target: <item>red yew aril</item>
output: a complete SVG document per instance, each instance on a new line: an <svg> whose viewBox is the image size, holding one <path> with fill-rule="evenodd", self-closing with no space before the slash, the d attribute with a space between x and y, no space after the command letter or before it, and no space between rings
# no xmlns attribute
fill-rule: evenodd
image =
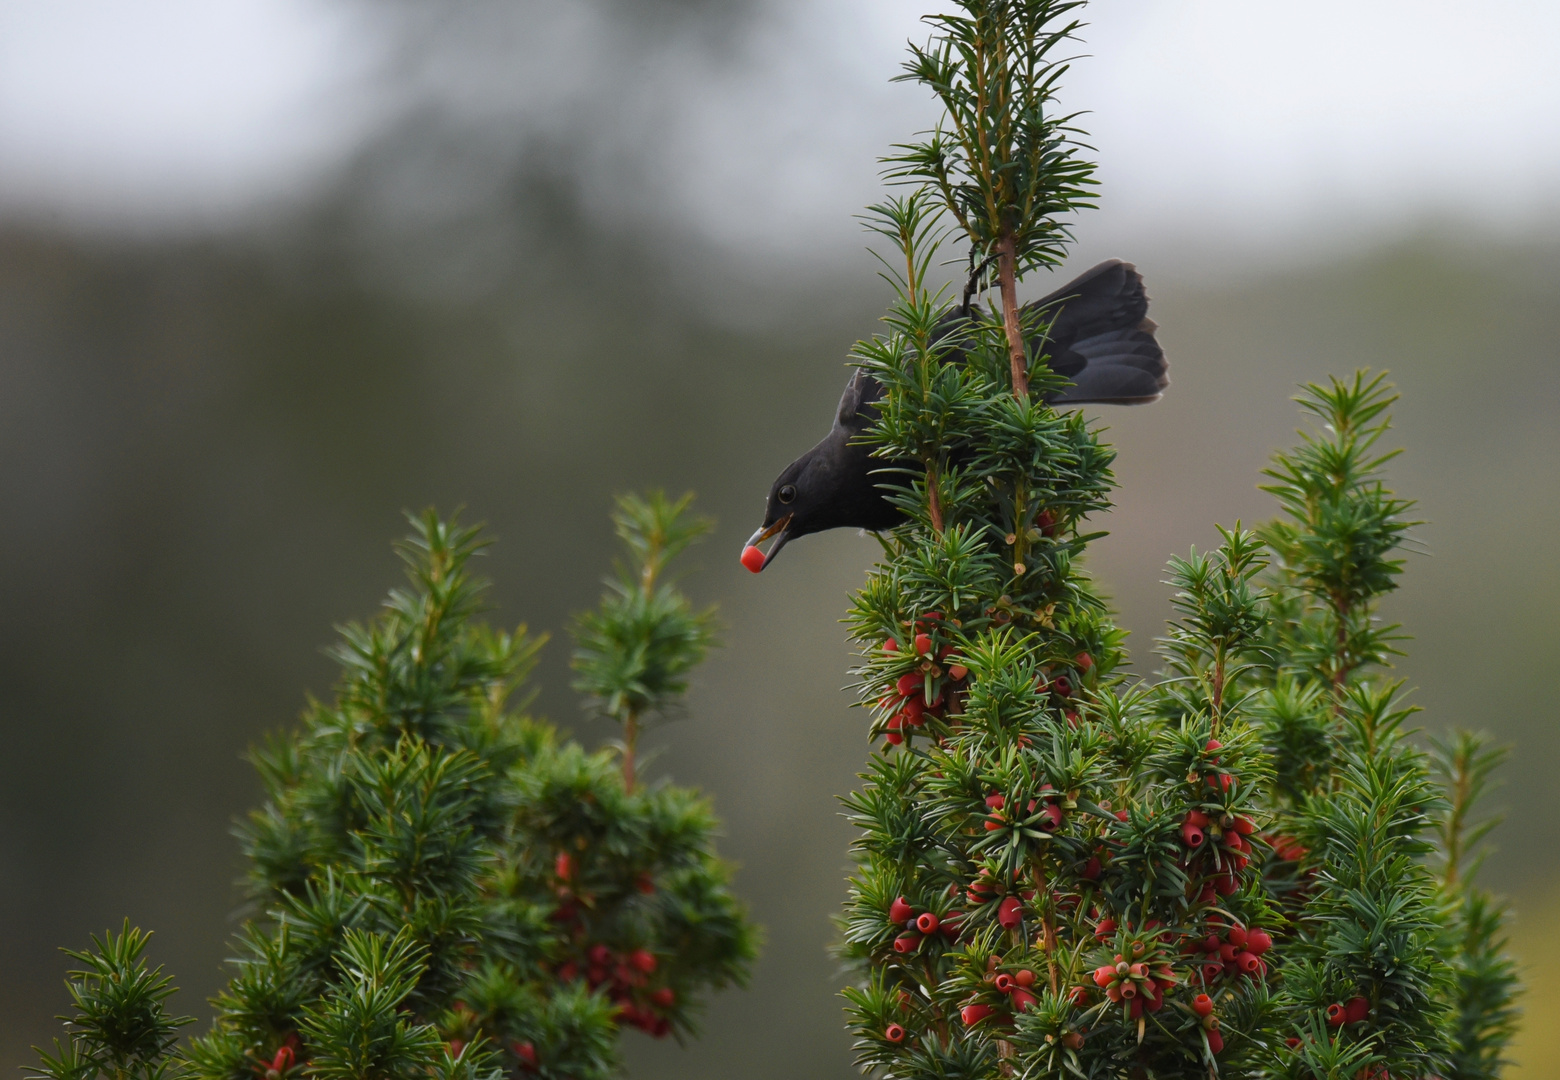
<svg viewBox="0 0 1560 1080"><path fill-rule="evenodd" d="M998 973L995 977L993 984L996 990L1001 993L1007 994L1012 992L1015 988L1015 982L1011 975L1007 973Z"/></svg>
<svg viewBox="0 0 1560 1080"><path fill-rule="evenodd" d="M1236 956L1235 961L1241 972L1249 976L1257 974L1261 967L1261 961L1254 955L1246 951L1242 951Z"/></svg>
<svg viewBox="0 0 1560 1080"><path fill-rule="evenodd" d="M1336 1027L1341 1026L1346 1022L1347 1016L1347 1009L1341 1004L1335 1003L1328 1006L1326 1012L1327 1023L1331 1026Z"/></svg>
<svg viewBox="0 0 1560 1080"><path fill-rule="evenodd" d="M1224 1041L1221 1033L1216 1030L1210 1030L1205 1033L1210 1052L1215 1055L1221 1053L1224 1048Z"/></svg>
<svg viewBox="0 0 1560 1080"><path fill-rule="evenodd" d="M901 675L895 684L895 688L902 697L911 697L923 688L923 678L914 672Z"/></svg>
<svg viewBox="0 0 1560 1080"><path fill-rule="evenodd" d="M1005 797L999 793L994 793L986 797L985 803L989 808L996 809L1002 809L1005 805Z"/></svg>
<svg viewBox="0 0 1560 1080"><path fill-rule="evenodd" d="M998 914L998 922L1005 929L1014 929L1022 923L1022 905L1016 897L1008 897L999 905Z"/></svg>
<svg viewBox="0 0 1560 1080"><path fill-rule="evenodd" d="M980 1004L965 1005L961 1010L961 1019L965 1026L973 1026L992 1014L994 1010L989 1006Z"/></svg>
<svg viewBox="0 0 1560 1080"><path fill-rule="evenodd" d="M1215 739L1209 739L1205 745L1205 752L1211 752L1217 750L1222 749L1223 745L1222 743Z"/></svg>
<svg viewBox="0 0 1560 1080"><path fill-rule="evenodd" d="M1042 812L1046 819L1040 823L1041 830L1054 831L1062 826L1064 818L1064 813L1061 807L1055 802L1050 802L1044 805Z"/></svg>
<svg viewBox="0 0 1560 1080"><path fill-rule="evenodd" d="M895 951L901 954L908 954L916 951L921 941L921 936L916 933L908 933L897 936L893 946Z"/></svg>
<svg viewBox="0 0 1560 1080"><path fill-rule="evenodd" d="M765 556L763 551L757 547L750 545L743 549L740 559L742 565L752 573L758 573L764 568Z"/></svg>
<svg viewBox="0 0 1560 1080"><path fill-rule="evenodd" d="M1075 1031L1067 1033L1063 1036L1062 1041L1063 1045L1068 1049L1076 1051L1082 1047L1084 1043L1084 1034Z"/></svg>
<svg viewBox="0 0 1560 1080"><path fill-rule="evenodd" d="M1205 840L1205 833L1199 828L1188 821L1181 826L1181 833L1183 841L1188 848L1195 849L1202 847Z"/></svg>
<svg viewBox="0 0 1560 1080"><path fill-rule="evenodd" d="M954 664L949 666L948 671L949 677L955 681L962 681L967 677L969 672L967 667L961 664Z"/></svg>
<svg viewBox="0 0 1560 1080"><path fill-rule="evenodd" d="M1226 934L1226 939L1230 944L1240 948L1246 947L1248 942L1248 935L1246 930L1239 926L1232 926Z"/></svg>
<svg viewBox="0 0 1560 1080"><path fill-rule="evenodd" d="M1185 818L1185 822L1192 825L1197 828L1205 830L1210 826L1211 821L1205 813L1194 809L1188 812Z"/></svg>
<svg viewBox="0 0 1560 1080"><path fill-rule="evenodd" d="M892 923L903 924L914 916L914 909L901 895L891 903L889 909L889 918Z"/></svg>
<svg viewBox="0 0 1560 1080"><path fill-rule="evenodd" d="M1096 985L1102 988L1108 987L1116 978L1116 972L1114 966L1106 965L1098 968L1094 971L1093 976Z"/></svg>
<svg viewBox="0 0 1560 1080"><path fill-rule="evenodd" d="M1087 652L1080 652L1075 656L1075 661L1079 669L1085 671L1091 669L1094 665L1094 661L1091 655Z"/></svg>
<svg viewBox="0 0 1560 1080"><path fill-rule="evenodd" d="M1214 1006L1212 998L1206 994L1200 994L1192 1001L1192 1007L1195 1013L1200 1017L1205 1017L1212 1013Z"/></svg>
<svg viewBox="0 0 1560 1080"><path fill-rule="evenodd" d="M891 731L886 732L884 737L885 741L888 745L897 746L902 744L904 740L904 736L898 731Z"/></svg>
<svg viewBox="0 0 1560 1080"><path fill-rule="evenodd" d="M1114 933L1117 927L1116 921L1108 918L1101 921L1096 928L1095 935L1098 940L1104 940Z"/></svg>
<svg viewBox="0 0 1560 1080"><path fill-rule="evenodd" d="M905 1031L903 1027L896 1023L890 1023L884 1032L884 1039L891 1043L897 1044L902 1042L905 1037Z"/></svg>
<svg viewBox="0 0 1560 1080"><path fill-rule="evenodd" d="M1102 866L1098 857L1089 857L1081 871L1081 875L1084 879L1092 881L1097 879L1101 876L1102 870Z"/></svg>
<svg viewBox="0 0 1560 1080"><path fill-rule="evenodd" d="M921 726L924 722L925 705L923 699L917 694L904 700L901 715L913 726Z"/></svg>
<svg viewBox="0 0 1560 1080"><path fill-rule="evenodd" d="M1239 882L1233 873L1227 873L1214 880L1214 887L1221 896L1230 896L1239 891Z"/></svg>
<svg viewBox="0 0 1560 1080"><path fill-rule="evenodd" d="M1202 964L1202 976L1205 983L1211 983L1223 975L1224 968L1222 963L1210 963Z"/></svg>
<svg viewBox="0 0 1560 1080"><path fill-rule="evenodd" d="M653 1003L663 1009L670 1009L675 1004L675 991L669 987L662 987L653 991L650 996Z"/></svg>
<svg viewBox="0 0 1560 1080"><path fill-rule="evenodd" d="M1070 697L1073 691L1072 683L1068 677L1064 675L1059 675L1052 681L1051 686L1052 690L1061 697Z"/></svg>
<svg viewBox="0 0 1560 1080"><path fill-rule="evenodd" d="M1234 828L1236 832L1244 836L1252 835L1255 831L1255 825L1250 819L1243 816L1236 816L1234 823Z"/></svg>
<svg viewBox="0 0 1560 1080"><path fill-rule="evenodd" d="M572 879L574 871L574 859L568 852L560 852L555 861L555 875L562 880L567 881Z"/></svg>
<svg viewBox="0 0 1560 1080"><path fill-rule="evenodd" d="M920 655L924 655L930 652L932 648L932 641L929 635L922 633L915 636L913 643L915 652Z"/></svg>
<svg viewBox="0 0 1560 1080"><path fill-rule="evenodd" d="M1012 991L1011 998L1013 1010L1020 1013L1030 1006L1038 1003L1037 997L1027 989L1016 988Z"/></svg>
<svg viewBox="0 0 1560 1080"><path fill-rule="evenodd" d="M1246 945L1247 949L1254 954L1260 956L1268 951L1272 946L1271 936L1266 932L1258 928L1253 928L1248 932Z"/></svg>
<svg viewBox="0 0 1560 1080"><path fill-rule="evenodd" d="M1024 988L1028 988L1034 985L1036 978L1035 972L1029 969L1023 969L1014 974L1014 980L1017 985Z"/></svg>
<svg viewBox="0 0 1560 1080"><path fill-rule="evenodd" d="M900 647L896 639L892 638L888 638L883 643L881 647L885 652L894 653L898 652Z"/></svg>
<svg viewBox="0 0 1560 1080"><path fill-rule="evenodd" d="M1345 1005L1345 1022L1350 1024L1363 1022L1368 1019L1370 1008L1369 1000L1362 996L1356 996Z"/></svg>
<svg viewBox="0 0 1560 1080"><path fill-rule="evenodd" d="M638 949L629 955L629 963L636 969L645 974L652 974L656 969L658 961L654 954L645 949Z"/></svg>
<svg viewBox="0 0 1560 1080"><path fill-rule="evenodd" d="M915 927L923 934L932 934L939 928L940 921L937 915L931 912L924 912L915 919Z"/></svg>
<svg viewBox="0 0 1560 1080"><path fill-rule="evenodd" d="M513 1043L511 1048L515 1054L528 1069L535 1069L538 1064L538 1058L533 1044L529 1041Z"/></svg>

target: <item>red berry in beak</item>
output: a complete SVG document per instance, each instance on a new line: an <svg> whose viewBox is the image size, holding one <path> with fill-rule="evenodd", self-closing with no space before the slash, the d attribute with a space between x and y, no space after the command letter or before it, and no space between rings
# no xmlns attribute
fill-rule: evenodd
<svg viewBox="0 0 1560 1080"><path fill-rule="evenodd" d="M912 918L914 914L912 906L902 896L895 899L891 904L889 910L889 918L891 922L902 925Z"/></svg>
<svg viewBox="0 0 1560 1080"><path fill-rule="evenodd" d="M932 934L939 928L940 921L937 915L931 912L925 912L918 916L915 921L916 929L923 934Z"/></svg>
<svg viewBox="0 0 1560 1080"><path fill-rule="evenodd" d="M745 547L741 555L741 564L752 573L758 573L764 568L765 556L763 551L757 547L752 545Z"/></svg>
<svg viewBox="0 0 1560 1080"><path fill-rule="evenodd" d="M890 1043L899 1044L904 1040L905 1032L902 1026L896 1023L888 1025L884 1032L884 1039Z"/></svg>

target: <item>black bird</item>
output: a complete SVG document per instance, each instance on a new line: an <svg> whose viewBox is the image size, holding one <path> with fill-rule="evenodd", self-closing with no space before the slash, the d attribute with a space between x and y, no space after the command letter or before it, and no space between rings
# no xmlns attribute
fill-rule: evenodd
<svg viewBox="0 0 1560 1080"><path fill-rule="evenodd" d="M1046 309L1052 320L1043 344L1051 370L1073 384L1045 397L1052 404L1142 404L1156 401L1168 385L1168 362L1153 335L1157 325L1147 317L1148 300L1141 277L1132 264L1109 259L1024 310ZM882 530L901 522L903 515L885 499L872 472L884 467L857 438L875 419L883 385L859 368L847 384L828 436L780 472L769 493L764 522L744 547L743 563L755 573L767 566L787 542L800 536L840 527ZM778 538L761 561L750 549L772 535ZM955 307L944 320L950 323L969 316L968 309Z"/></svg>

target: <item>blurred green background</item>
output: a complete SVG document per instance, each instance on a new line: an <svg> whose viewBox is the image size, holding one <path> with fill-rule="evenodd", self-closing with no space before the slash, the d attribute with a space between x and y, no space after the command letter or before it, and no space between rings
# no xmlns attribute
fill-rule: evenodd
<svg viewBox="0 0 1560 1080"><path fill-rule="evenodd" d="M658 734L654 771L710 791L728 828L722 848L769 939L752 987L716 1000L702 1041L684 1048L626 1035L634 1077L851 1076L829 955L850 835L837 810L869 747L843 687L851 659L838 622L877 545L843 532L800 541L758 579L736 563L774 473L827 429L851 341L871 331L886 299L846 217L808 258L719 237L628 200L604 214L601 190L623 177L553 131L522 157L481 158L508 119L487 117L481 134L415 109L365 143L322 182L246 218L129 227L23 206L0 213L0 633L0 1062L22 1063L54 1030L67 947L126 917L151 931L191 1013L222 984L240 868L228 824L258 798L243 749L330 687L334 672L320 651L336 623L368 614L400 573L390 549L404 509L434 505L491 524L495 620L555 634L538 674L538 710L594 744L608 733L583 719L568 687L566 619L594 601L614 550L606 515L612 493L649 486L696 491L719 529L684 567L687 590L722 607L726 645L700 673L688 718ZM1393 477L1428 520L1390 613L1415 637L1401 666L1430 729L1483 727L1516 747L1499 800L1510 810L1486 879L1518 900L1519 953L1534 961L1535 1006L1560 995L1556 969L1560 810L1554 652L1559 648L1560 352L1560 233L1542 217L1494 234L1455 219L1318 245L1293 233L1290 253L1237 244L1084 232L1086 254L1135 258L1148 280L1174 384L1155 407L1099 413L1119 449L1119 497L1090 563L1132 631L1138 671L1152 671L1151 642L1167 614L1164 559L1215 539L1214 525L1273 513L1256 483L1271 450L1292 440L1295 383L1366 366L1389 369L1402 392ZM617 34L718 40L763 5L593 5ZM386 199L411 174L424 192L459 187L463 197L420 214ZM1541 1025L1525 1037L1523 1076L1545 1076L1554 1056ZM867 166L888 140L850 148Z"/></svg>

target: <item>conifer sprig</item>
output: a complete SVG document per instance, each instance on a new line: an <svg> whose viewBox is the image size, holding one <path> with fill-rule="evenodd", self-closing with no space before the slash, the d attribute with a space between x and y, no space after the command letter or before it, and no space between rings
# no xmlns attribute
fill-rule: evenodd
<svg viewBox="0 0 1560 1080"><path fill-rule="evenodd" d="M477 622L487 585L470 568L487 543L480 532L429 512L413 518L414 534L400 549L409 580L371 621L347 625L333 654L343 670L333 702L311 702L299 730L275 736L254 755L268 798L240 829L257 914L240 932L234 978L217 998L214 1028L174 1053L175 1021L161 1011L168 981L139 963L145 937L129 929L77 957L93 966L72 984L82 1013L37 1075L52 1080L305 1080L501 1080L603 1080L618 1071L618 1032L631 1025L657 1036L691 1033L705 992L746 978L758 935L730 890L731 871L713 853L717 821L707 800L676 785L630 786L611 751L589 753L520 711L514 701L542 643L524 631L501 632ZM602 637L596 657L604 670L638 670L643 706L667 711L708 646L708 613L696 616L662 574L666 561L706 528L683 515L689 501L621 500L617 523L636 558L622 594L663 616L633 623L657 633Z"/></svg>

